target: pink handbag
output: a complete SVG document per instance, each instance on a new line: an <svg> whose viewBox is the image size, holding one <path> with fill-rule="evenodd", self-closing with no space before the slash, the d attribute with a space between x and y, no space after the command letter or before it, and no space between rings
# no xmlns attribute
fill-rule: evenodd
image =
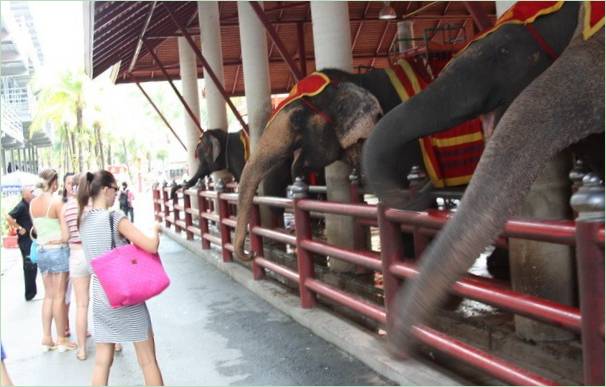
<svg viewBox="0 0 606 387"><path fill-rule="evenodd" d="M112 250L91 260L92 268L106 294L112 309L141 303L159 294L169 286L170 281L162 265L160 258L157 254L151 254L131 244L115 248L115 242L113 224L113 213L110 213L110 222L112 245Z"/></svg>

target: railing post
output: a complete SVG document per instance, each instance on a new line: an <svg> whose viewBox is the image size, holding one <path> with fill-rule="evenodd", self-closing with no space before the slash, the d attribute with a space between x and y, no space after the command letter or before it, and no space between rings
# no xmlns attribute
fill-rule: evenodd
<svg viewBox="0 0 606 387"><path fill-rule="evenodd" d="M161 222L162 218L162 209L161 205L159 201L161 200L160 190L160 186L159 185L155 185L152 190L153 194L154 207L154 217L155 221L160 222Z"/></svg>
<svg viewBox="0 0 606 387"><path fill-rule="evenodd" d="M198 224L200 231L202 249L210 249L210 241L206 240L203 236L209 232L208 220L202 216L207 213L208 207L208 203L205 197L201 196L201 192L206 190L206 187L202 180L203 179L199 179L196 185L197 192L198 208Z"/></svg>
<svg viewBox="0 0 606 387"><path fill-rule="evenodd" d="M377 208L380 239L382 268L383 280L384 302L387 318L389 321L391 310L391 305L400 285L400 281L395 275L391 273L390 267L398 262L404 254L404 248L402 240L402 235L399 224L391 222L386 218L385 213L386 208L380 202Z"/></svg>
<svg viewBox="0 0 606 387"><path fill-rule="evenodd" d="M181 190L179 190L175 192L175 196L172 198L174 227L176 233L180 233L181 231L181 227L176 222L180 219L179 214L179 210L177 207L179 203L179 191ZM172 183L171 187L175 187L177 185L175 181L173 179L173 185Z"/></svg>
<svg viewBox="0 0 606 387"><path fill-rule="evenodd" d="M294 184L289 191L289 195L293 200L295 222L296 230L297 252L297 264L299 276L299 289L301 301L301 306L306 309L314 307L316 303L316 299L315 294L306 287L305 283L308 278L314 278L314 267L312 254L300 247L303 240L312 240L310 217L309 213L299 208L298 203L307 197L308 187L300 177L297 177Z"/></svg>
<svg viewBox="0 0 606 387"><path fill-rule="evenodd" d="M215 190L217 193L217 201L216 208L218 208L219 218L219 227L221 239L221 248L222 252L223 262L232 262L232 253L226 248L225 244L231 243L231 239L230 230L228 226L223 223L223 219L229 218L229 209L228 202L222 199L221 195L225 190L225 184L223 179L219 179L215 184Z"/></svg>
<svg viewBox="0 0 606 387"><path fill-rule="evenodd" d="M193 238L194 234L190 231L189 227L191 227L193 223L192 219L191 208L191 198L189 194L184 190L183 193L184 211L184 215L186 230L185 228L186 234L186 239L189 240L193 240Z"/></svg>
<svg viewBox="0 0 606 387"><path fill-rule="evenodd" d="M165 226L166 228L170 228L170 223L168 220L169 214L170 212L168 202L169 199L167 189L168 185L165 181L162 187L162 203L164 211L164 216Z"/></svg>
<svg viewBox="0 0 606 387"><path fill-rule="evenodd" d="M263 256L264 254L263 238L253 233L253 229L258 226L261 226L261 218L259 205L253 205L251 209L249 225L250 225L250 232L249 237L250 237L252 253L254 257ZM263 268L256 263L253 258L252 265L253 279L258 280L265 278L265 272Z"/></svg>
<svg viewBox="0 0 606 387"><path fill-rule="evenodd" d="M576 221L576 241L577 263L579 282L580 301L582 320L582 334L584 381L584 385L604 385L604 360L604 305L604 247L598 244L596 236L604 223L604 186L597 175L590 173L583 178L583 184L571 198L571 205L578 214Z"/></svg>
<svg viewBox="0 0 606 387"><path fill-rule="evenodd" d="M422 188L427 178L427 176L423 169L419 165L414 165L411 169L406 177L409 183L409 189L412 195L416 195L417 191ZM415 227L413 232L414 254L414 258L416 261L420 257L427 246L429 242L429 238L427 236L420 234L420 227Z"/></svg>
<svg viewBox="0 0 606 387"><path fill-rule="evenodd" d="M357 170L354 168L349 176L350 186L350 196L352 204L357 204L364 203L362 196L360 192L360 177ZM364 248L368 248L369 241L366 234L364 226L359 223L359 219L354 219L353 238L357 241L361 241L363 240L366 241ZM363 273L367 273L372 270L366 268L362 266L356 266L355 272L359 274Z"/></svg>

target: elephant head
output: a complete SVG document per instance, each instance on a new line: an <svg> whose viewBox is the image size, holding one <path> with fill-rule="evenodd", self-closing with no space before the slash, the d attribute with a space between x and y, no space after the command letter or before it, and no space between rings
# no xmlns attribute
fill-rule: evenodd
<svg viewBox="0 0 606 387"><path fill-rule="evenodd" d="M301 98L290 103L274 114L264 131L254 151L244 168L239 186L238 215L234 246L236 255L242 259L248 259L243 250L246 228L253 198L260 182L272 169L281 164L289 157L295 156L291 168L293 176L299 176L308 171L316 171L340 159L355 164L359 162L360 146L358 142L366 138L382 114L382 108L376 97L366 89L355 83L352 75L336 70L326 70L322 73L330 78L330 83L318 94Z"/></svg>
<svg viewBox="0 0 606 387"><path fill-rule="evenodd" d="M480 162L455 215L429 247L420 259L419 275L398 292L392 305L393 312L389 324L390 344L396 353L406 353L412 342L413 326L424 323L432 315L456 280L465 273L484 248L495 240L509 217L515 213L545 163L559 151L595 133L604 133L604 27L589 39L577 34L558 59L529 85L512 103L501 119L481 158Z"/></svg>
<svg viewBox="0 0 606 387"><path fill-rule="evenodd" d="M171 190L171 198L179 188L188 189L197 183L198 179L202 179L212 173L226 168L226 158L225 151L228 134L224 131L220 129L212 129L204 132L196 148L196 158L200 161L197 170L193 177L188 180L185 184L174 186Z"/></svg>

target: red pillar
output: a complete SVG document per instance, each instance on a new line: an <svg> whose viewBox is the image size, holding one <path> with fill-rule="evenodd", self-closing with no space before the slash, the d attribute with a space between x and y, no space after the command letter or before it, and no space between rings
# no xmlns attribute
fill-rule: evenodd
<svg viewBox="0 0 606 387"><path fill-rule="evenodd" d="M597 242L597 235L604 225L604 188L599 178L593 174L588 174L583 179L583 184L571 199L571 205L579 214L576 220L576 240L577 266L579 282L580 304L582 319L581 331L582 335L584 378L585 385L604 385L605 360L604 329L605 298L604 293L604 244Z"/></svg>
<svg viewBox="0 0 606 387"><path fill-rule="evenodd" d="M309 213L299 208L298 203L307 196L307 186L301 178L297 177L295 183L292 187L291 195L294 200L294 213L296 228L297 254L297 261L299 277L299 287L301 302L301 306L306 309L314 307L316 303L316 299L315 294L306 287L305 283L308 278L314 278L314 269L313 258L311 253L299 247L303 241L312 239L312 233Z"/></svg>

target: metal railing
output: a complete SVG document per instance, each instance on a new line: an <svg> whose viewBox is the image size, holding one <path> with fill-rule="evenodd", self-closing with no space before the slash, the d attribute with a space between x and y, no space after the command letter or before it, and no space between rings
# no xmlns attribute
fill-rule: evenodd
<svg viewBox="0 0 606 387"><path fill-rule="evenodd" d="M265 270L269 270L297 284L302 308L314 308L319 295L380 323L387 323L390 311L389 305L400 285L400 280L417 276L417 266L413 257L404 257L404 247L401 236L402 231L414 233L415 255L420 256L431 235L435 235L448 221L448 213L436 210L423 212L404 211L363 204L347 204L307 199L308 187L295 184L292 189L293 199L266 197L255 197L249 223L253 277L258 280L264 278ZM493 280L469 275L456 282L452 289L452 293L578 333L582 336L584 380L587 385L604 384L604 231L603 188L595 180L587 182L576 195L593 190L601 191L601 210L594 205L573 204L580 215L576 221L549 222L523 219L508 220L499 242L506 245L506 239L511 237L576 246L580 293L580 309L512 290ZM183 193L183 205L175 198L169 199L170 187L154 190L154 208L156 219L177 232L185 231L186 238L191 241L195 235L200 237L203 249L208 249L212 242L220 247L224 262L233 261L233 248L230 230L236 227L235 217L230 214L229 206L237 203L238 194L223 192L226 188L218 183L215 191L207 191L200 187ZM516 364L495 356L426 326L415 326L414 333L416 339L433 348L456 358L508 383L524 385L548 385L557 383ZM384 305L379 305L320 281L314 274L313 254L322 254L382 273L384 284ZM311 212L345 215L357 218L359 227L371 225L378 226L381 243L381 253L350 250L314 240L311 231ZM294 210L296 230L294 235L261 226L260 206L277 207ZM264 258L263 238L294 246L297 253L297 271ZM214 222L220 230L220 237L209 234L209 222ZM352 180L352 197L359 197L357 181ZM199 207L195 211L191 205L194 197ZM193 225L194 213L198 221L197 227Z"/></svg>

